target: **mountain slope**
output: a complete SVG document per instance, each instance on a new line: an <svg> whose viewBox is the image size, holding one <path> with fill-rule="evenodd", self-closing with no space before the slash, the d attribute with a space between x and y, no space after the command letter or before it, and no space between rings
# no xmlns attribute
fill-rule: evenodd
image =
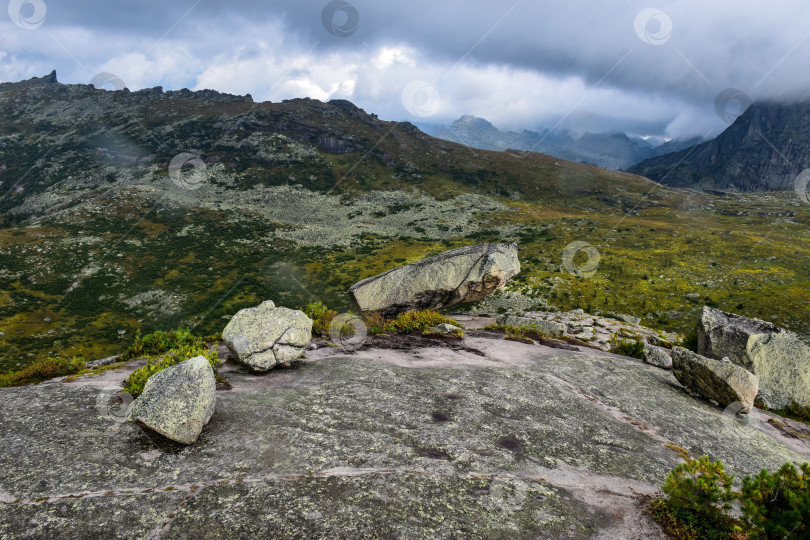
<svg viewBox="0 0 810 540"><path fill-rule="evenodd" d="M747 191L786 190L793 189L796 177L801 171L810 166L810 100L789 105L766 102L757 102L752 105L730 126L717 138L677 152L646 160L628 169L632 172L643 175L670 186Z"/></svg>
<svg viewBox="0 0 810 540"><path fill-rule="evenodd" d="M684 331L703 303L767 319L804 334L810 334L803 307L810 299L808 208L785 196L729 197L672 190L642 177L529 152L477 150L428 136L410 124L383 121L346 101L289 100L281 103L253 103L250 98L205 91L103 91L84 85L62 85L53 76L0 86L0 372L48 356L81 355L95 359L121 351L135 333L189 326L198 334L219 332L225 317L267 299L294 308L319 300L337 310L352 309L346 291L356 281L442 251L485 241L519 243L522 272L508 286L519 309L546 306L622 312L644 317L647 325ZM584 280L566 270L563 252L573 242L588 242L602 255L597 274ZM740 253L752 235L768 236L755 249Z"/></svg>

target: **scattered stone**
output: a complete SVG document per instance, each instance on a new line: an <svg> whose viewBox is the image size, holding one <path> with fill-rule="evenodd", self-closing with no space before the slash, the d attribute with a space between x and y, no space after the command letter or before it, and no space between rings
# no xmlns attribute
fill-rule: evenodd
<svg viewBox="0 0 810 540"><path fill-rule="evenodd" d="M87 362L84 366L84 368L89 369L93 369L102 367L110 365L121 361L122 355L115 355L96 360Z"/></svg>
<svg viewBox="0 0 810 540"><path fill-rule="evenodd" d="M672 369L673 363L671 356L663 348L659 347L646 345L643 351L644 362L651 365L664 369Z"/></svg>
<svg viewBox="0 0 810 540"><path fill-rule="evenodd" d="M238 360L257 372L265 372L280 364L288 363L300 356L312 337L312 321L301 311L277 306L269 299L258 306L241 310L234 316L223 331L222 336L228 347Z"/></svg>
<svg viewBox="0 0 810 540"><path fill-rule="evenodd" d="M607 316L627 323L633 325L638 325L641 320L639 317L634 316L625 314L613 313L608 313Z"/></svg>
<svg viewBox="0 0 810 540"><path fill-rule="evenodd" d="M362 312L378 312L388 318L409 310L436 309L463 303L478 301L502 287L520 271L516 244L480 244L447 251L412 264L392 269L354 284L349 290L349 295Z"/></svg>
<svg viewBox="0 0 810 540"><path fill-rule="evenodd" d="M793 402L805 406L810 406L810 347L804 344L797 335L768 322L704 307L701 312L698 327L698 353L711 358L728 357L734 364L744 367L759 378L759 392L757 399L767 407L773 409L788 408Z"/></svg>
<svg viewBox="0 0 810 540"><path fill-rule="evenodd" d="M567 328L565 324L557 322L508 314L501 314L496 319L497 324L502 325L519 327L524 326L535 327L538 333L553 336L560 337L564 335Z"/></svg>
<svg viewBox="0 0 810 540"><path fill-rule="evenodd" d="M179 443L188 444L195 442L213 414L216 400L216 382L213 370L208 360L203 356L197 356L165 369L151 376L146 383L143 393L131 404L128 414L128 419L137 423Z"/></svg>
<svg viewBox="0 0 810 540"><path fill-rule="evenodd" d="M439 334L445 335L454 332L459 331L463 332L463 329L457 326L447 323L440 323L439 325L435 326L433 330Z"/></svg>
<svg viewBox="0 0 810 540"><path fill-rule="evenodd" d="M495 317L498 324L517 326L529 326L536 324L539 332L554 336L575 338L587 342L589 346L609 352L617 339L639 339L650 344L668 348L681 338L676 333L658 332L649 328L620 321L615 316L605 317L585 313L581 308L567 312L547 311L528 311L508 312Z"/></svg>
<svg viewBox="0 0 810 540"><path fill-rule="evenodd" d="M757 377L747 370L734 364L705 357L681 347L675 346L673 350L673 374L682 385L698 393L707 399L714 400L724 407L736 402L740 402L744 405L739 412L746 413L750 411L757 393L759 383Z"/></svg>

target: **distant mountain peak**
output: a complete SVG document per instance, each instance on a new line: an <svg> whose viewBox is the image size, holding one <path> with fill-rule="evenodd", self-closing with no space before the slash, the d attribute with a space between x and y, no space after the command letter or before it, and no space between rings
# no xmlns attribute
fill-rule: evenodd
<svg viewBox="0 0 810 540"><path fill-rule="evenodd" d="M768 101L756 101L724 131L712 140L699 143L679 151L660 155L637 164L628 170L674 187L692 187L705 189L753 191L792 189L799 173L810 165L810 153L807 148L807 142L810 138L810 99L796 103L784 104Z"/></svg>
<svg viewBox="0 0 810 540"><path fill-rule="evenodd" d="M531 151L548 154L562 159L595 164L602 167L613 169L622 169L648 158L693 144L694 140L682 143L674 141L670 147L659 150L641 139L633 138L622 132L572 134L566 130L542 131L524 130L520 133L499 130L486 119L467 114L462 116L449 127L440 127L432 130L425 126L426 131L436 137L481 149L503 151L510 149L518 151Z"/></svg>

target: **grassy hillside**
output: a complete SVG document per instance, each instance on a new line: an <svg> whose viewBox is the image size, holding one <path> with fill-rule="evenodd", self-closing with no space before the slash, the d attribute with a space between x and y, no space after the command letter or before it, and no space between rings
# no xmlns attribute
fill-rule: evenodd
<svg viewBox="0 0 810 540"><path fill-rule="evenodd" d="M47 355L80 355L94 358L121 351L136 333L183 326L202 334L218 332L234 312L268 298L293 308L317 299L340 311L350 308L345 290L357 280L443 250L482 241L517 241L524 270L509 287L562 309L580 308L636 314L649 326L685 331L694 323L694 313L704 304L770 320L810 336L805 306L810 300L810 208L790 193L722 196L664 188L643 178L540 155L475 150L428 137L410 125L383 122L345 102L322 103L310 100L255 104L220 94L103 92L88 87L42 84L0 85L0 193L0 371L20 367ZM591 278L576 277L563 268L562 251L573 241L586 241L600 252L601 263ZM196 190L179 187L169 176L168 163L180 152L191 152L206 162L206 172Z"/></svg>

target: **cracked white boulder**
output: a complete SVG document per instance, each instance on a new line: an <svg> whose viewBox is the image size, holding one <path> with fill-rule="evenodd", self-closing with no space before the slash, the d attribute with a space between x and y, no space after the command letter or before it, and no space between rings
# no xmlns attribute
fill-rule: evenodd
<svg viewBox="0 0 810 540"><path fill-rule="evenodd" d="M349 290L349 295L362 312L379 312L388 317L410 310L437 309L462 303L478 301L504 286L508 280L520 272L520 267L516 244L480 244L451 250L407 265L392 269L354 284Z"/></svg>
<svg viewBox="0 0 810 540"><path fill-rule="evenodd" d="M241 310L234 316L223 331L222 338L238 360L257 372L265 372L280 364L289 362L299 357L310 340L313 322L301 311L277 306L269 299L258 306Z"/></svg>

